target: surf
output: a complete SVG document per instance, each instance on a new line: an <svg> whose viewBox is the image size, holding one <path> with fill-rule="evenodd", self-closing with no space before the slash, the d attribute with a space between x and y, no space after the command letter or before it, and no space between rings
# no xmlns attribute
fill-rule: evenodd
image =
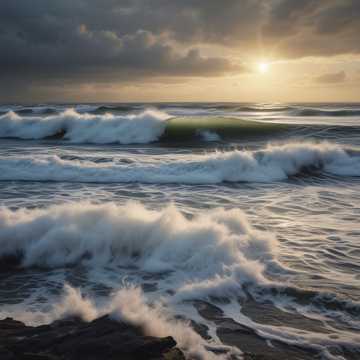
<svg viewBox="0 0 360 360"><path fill-rule="evenodd" d="M43 181L93 183L141 183L164 184L213 184L241 182L267 183L286 180L295 176L304 176L322 174L329 174L343 177L360 176L360 156L358 150L327 142L304 142L300 143L290 142L291 143L274 144L255 150L216 151L200 154L175 156L170 159L161 156L144 161L141 157L133 157L129 159L111 159L99 162L88 159L81 159L62 158L56 155L50 156L42 155L35 158L30 156L12 156L0 157L0 181Z"/></svg>
<svg viewBox="0 0 360 360"><path fill-rule="evenodd" d="M12 111L0 116L0 138L7 138L41 140L62 140L75 144L144 144L159 141L163 142L182 141L219 141L223 139L270 135L286 130L289 126L282 124L274 124L233 118L219 117L174 117L164 112L153 109L148 109L141 112L128 114L116 114L108 113L102 114L80 113L73 109L68 109L58 114L47 116L24 116ZM212 133L210 137L205 135Z"/></svg>
<svg viewBox="0 0 360 360"><path fill-rule="evenodd" d="M95 115L86 113L81 114L72 109L69 109L59 114L50 116L21 116L13 112L0 116L0 137L7 138L32 139L63 139L73 143L85 143L106 144L110 143L133 144L149 143L158 140L165 130L165 120L169 118L167 114L154 110L147 110L139 114L115 115L108 113L104 115Z"/></svg>
<svg viewBox="0 0 360 360"><path fill-rule="evenodd" d="M216 357L217 352L230 354L236 350L222 344L217 335L221 338L221 327L226 324L234 329L239 328L248 335L285 344L293 344L323 353L325 359L328 346L340 346L344 348L355 348L359 337L344 331L335 338L324 328L319 332L257 322L243 314L248 311L247 302L255 300L259 304L264 304L263 314L269 306L269 302L275 305L279 312L286 311L315 322L317 317L329 321L354 312L351 322L355 324L360 303L338 299L334 295L311 291L273 280L271 274L286 275L294 272L279 261L279 244L275 234L268 231L258 231L248 220L247 215L238 209L229 210L222 208L201 211L189 218L173 205L152 211L139 203L129 202L121 205L113 203L93 204L86 201L31 209L22 208L15 210L6 207L0 208L0 257L19 256L18 270L27 268L56 269L74 267L86 269L89 280L107 284L107 279L102 277L103 269L112 278L116 272L115 287L111 294L101 301L82 295L79 289L66 285L63 293L39 311L24 310L22 306L9 306L0 314L13 315L29 323L45 323L69 316L79 316L88 322L107 313L117 320L125 320L144 329L146 333L160 336L173 335L181 347L190 355L196 354L205 359ZM157 279L154 295L144 293L136 283L143 283L146 279ZM194 321L198 321L214 339L208 341L194 331ZM119 274L125 279L119 283ZM131 278L131 283L126 283L126 278Z"/></svg>

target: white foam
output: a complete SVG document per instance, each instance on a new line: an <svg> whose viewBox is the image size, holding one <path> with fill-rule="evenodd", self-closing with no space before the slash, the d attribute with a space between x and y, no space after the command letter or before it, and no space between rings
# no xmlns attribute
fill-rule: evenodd
<svg viewBox="0 0 360 360"><path fill-rule="evenodd" d="M188 322L174 320L174 314L167 308L159 302L156 303L151 306L147 303L141 289L132 286L119 290L112 299L110 306L110 312L115 319L124 320L141 327L146 334L159 337L164 337L170 335L174 337L179 347L184 350L189 358L202 359L220 359L231 358L220 355L216 355L207 350L212 347L226 349L231 351L232 355L239 355L240 352L225 346L218 344L209 344L189 326Z"/></svg>
<svg viewBox="0 0 360 360"><path fill-rule="evenodd" d="M339 145L324 142L320 143L303 142L305 143L290 143L279 145L270 145L262 150L248 151L215 152L201 155L179 156L170 161L166 156L143 160L134 158L131 163L119 163L112 161L105 163L97 163L89 161L69 160L62 159L58 156L28 157L8 156L0 158L0 180L89 182L102 183L113 182L172 183L195 184L212 184L224 182L268 182L284 180L305 170L326 172L341 176L360 176L360 157L358 153L352 155Z"/></svg>
<svg viewBox="0 0 360 360"><path fill-rule="evenodd" d="M189 220L173 206L156 211L150 211L140 204L131 202L122 206L111 203L96 205L88 203L66 204L54 206L44 209L20 209L15 211L4 207L0 209L0 256L23 254L23 266L59 267L81 263L88 266L125 265L138 266L142 271L153 272L169 272L172 284L176 284L181 298L205 297L210 293L226 292L240 294L244 283L266 284L267 280L263 274L268 263L275 260L276 242L271 234L259 233L252 228L241 211L236 209L231 210L217 209L203 212Z"/></svg>
<svg viewBox="0 0 360 360"><path fill-rule="evenodd" d="M162 135L165 129L165 120L169 118L168 114L155 110L147 110L139 114L119 115L108 114L100 115L94 115L86 113L81 114L73 109L69 109L59 114L45 117L39 116L20 116L12 111L0 116L0 137L11 137L25 139L41 139L61 133L65 132L64 139L68 140L73 143L93 143L98 144L115 143L126 144L147 143L155 141Z"/></svg>

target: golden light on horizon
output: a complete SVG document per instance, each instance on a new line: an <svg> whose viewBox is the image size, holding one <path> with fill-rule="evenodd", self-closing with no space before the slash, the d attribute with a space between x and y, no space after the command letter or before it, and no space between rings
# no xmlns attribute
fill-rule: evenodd
<svg viewBox="0 0 360 360"><path fill-rule="evenodd" d="M260 64L259 62L257 66L258 68L258 72L262 74L264 74L268 72L269 70L269 63L265 62L260 62Z"/></svg>

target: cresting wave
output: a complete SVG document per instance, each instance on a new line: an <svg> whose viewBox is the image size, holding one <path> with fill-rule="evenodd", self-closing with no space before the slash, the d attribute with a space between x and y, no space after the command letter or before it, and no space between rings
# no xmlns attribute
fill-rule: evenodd
<svg viewBox="0 0 360 360"><path fill-rule="evenodd" d="M152 211L137 203L129 202L122 206L111 203L99 205L88 203L58 205L43 209L21 209L14 211L6 207L0 208L0 257L18 256L23 266L62 267L67 265L82 264L93 267L114 265L135 266L145 272L169 272L173 284L177 284L181 296L214 290L224 285L229 291L238 291L242 283L264 284L268 282L263 273L268 263L274 262L276 251L276 241L272 235L259 232L253 229L242 212L236 209L231 210L217 209L201 213L189 219L173 206Z"/></svg>
<svg viewBox="0 0 360 360"><path fill-rule="evenodd" d="M134 113L89 113L87 107L85 112L78 108L76 109L68 109L62 112L49 116L43 114L31 116L24 116L12 111L0 116L0 138L64 140L71 143L82 144L86 143L101 144L132 144L149 143L157 141L219 141L223 138L241 138L249 136L275 135L288 129L288 125L280 124L272 124L234 118L198 116L173 117L167 113L152 109L140 111L133 108Z"/></svg>
<svg viewBox="0 0 360 360"><path fill-rule="evenodd" d="M103 115L81 114L72 109L69 109L59 114L45 117L39 116L21 116L12 111L0 116L0 137L4 138L37 139L42 139L50 137L59 137L74 143L86 143L105 144L109 143L132 144L147 143L155 141L163 134L166 125L165 120L169 118L168 114L154 110L147 110L139 114L119 115L113 115L108 113Z"/></svg>
<svg viewBox="0 0 360 360"><path fill-rule="evenodd" d="M325 142L319 143L304 142L306 143L287 143L280 145L270 145L261 150L251 151L241 151L217 152L201 155L182 156L179 160L175 159L170 160L158 158L145 162L136 159L131 162L112 161L104 163L98 163L87 160L73 160L63 159L57 156L46 156L37 158L12 156L0 157L0 180L46 181L109 183L131 183L135 182L160 184L165 183L200 184L213 184L225 182L269 182L285 180L292 176L304 174L315 174L323 172L339 176L360 176L360 155L356 149L347 149L339 145Z"/></svg>

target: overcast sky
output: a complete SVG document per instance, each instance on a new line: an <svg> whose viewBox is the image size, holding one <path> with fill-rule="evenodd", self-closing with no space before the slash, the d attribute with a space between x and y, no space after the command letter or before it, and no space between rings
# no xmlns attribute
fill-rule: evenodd
<svg viewBox="0 0 360 360"><path fill-rule="evenodd" d="M0 102L109 101L360 101L360 0L0 0ZM267 73L259 71L259 63L268 63Z"/></svg>

